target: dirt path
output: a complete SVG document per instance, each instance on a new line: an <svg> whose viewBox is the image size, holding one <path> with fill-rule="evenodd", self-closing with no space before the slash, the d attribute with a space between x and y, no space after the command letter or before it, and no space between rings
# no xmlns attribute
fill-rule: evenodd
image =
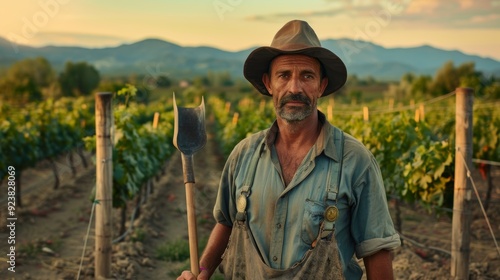
<svg viewBox="0 0 500 280"><path fill-rule="evenodd" d="M183 240L188 242L185 191L181 166L181 160L180 153L176 153L168 164L165 175L161 182L155 185L155 192L149 203L145 207L144 215L138 226L149 236L154 236L143 241L144 253L149 260L145 261L148 265L137 265L137 279L176 279L180 271L189 268L189 262L167 261L158 259L162 254L159 249L165 249L167 244L178 243ZM212 211L223 163L216 150L215 144L209 134L209 141L203 149L194 155L194 171L196 180L195 187L198 239L200 244L207 239L214 224ZM186 247L181 245L181 249Z"/></svg>
<svg viewBox="0 0 500 280"><path fill-rule="evenodd" d="M64 156L56 160L61 184L58 189L54 189L54 178L52 170L47 162L40 163L35 168L24 171L21 176L23 207L16 207L15 247L16 259L15 273L7 270L9 266L2 255L0 265L0 279L69 279L68 275L75 274L78 269L77 265L71 261L77 259L82 253L84 239L88 225L91 203L88 197L95 183L95 171L91 166L90 156L85 155L89 165L86 169L80 161L76 161L77 177L73 178ZM5 231L6 211L4 206L0 211L2 229L0 233L0 252L9 252L9 245L6 241L11 232ZM5 194L1 193L0 198L5 199ZM94 246L91 239L88 246Z"/></svg>

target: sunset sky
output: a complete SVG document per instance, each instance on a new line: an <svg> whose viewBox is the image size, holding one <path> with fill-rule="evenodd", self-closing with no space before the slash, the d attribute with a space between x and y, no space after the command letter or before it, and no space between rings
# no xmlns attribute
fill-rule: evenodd
<svg viewBox="0 0 500 280"><path fill-rule="evenodd" d="M293 1L275 0L271 1L255 0L189 0L179 1L161 0L123 1L73 0L18 0L4 3L0 13L0 37L22 44L36 46L49 45L70 45L90 47L116 46L123 43L129 43L148 38L158 38L184 46L211 46L233 51L260 45L269 45L275 33L283 24L292 19L302 19L308 21L321 39L351 38L369 41L388 48L427 45L449 50L458 50L467 53L500 60L500 0L321 0Z"/></svg>

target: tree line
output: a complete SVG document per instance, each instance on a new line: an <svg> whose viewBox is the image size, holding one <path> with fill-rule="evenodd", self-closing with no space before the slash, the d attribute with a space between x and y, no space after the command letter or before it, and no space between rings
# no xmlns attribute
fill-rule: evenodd
<svg viewBox="0 0 500 280"><path fill-rule="evenodd" d="M58 75L48 60L42 57L21 60L12 65L0 79L0 96L1 100L10 104L19 105L42 100L49 98L56 98L64 96L72 97L85 96L90 94L99 85L101 78L99 73L95 67L85 62L66 62L64 69Z"/></svg>
<svg viewBox="0 0 500 280"><path fill-rule="evenodd" d="M21 60L11 66L0 78L0 100L10 104L21 105L50 98L87 96L96 90L115 92L128 84L134 84L137 89L138 102L148 102L151 92L158 88L167 88L184 94L197 96L206 92L208 88L215 89L225 96L226 91L236 91L244 94L253 92L251 85L244 80L232 78L228 72L219 73L208 71L206 75L199 76L189 79L174 80L164 75L152 76L131 75L130 77L102 77L94 66L85 62L67 62L61 72L57 73L46 58L40 57ZM493 76L488 76L476 69L473 62L466 63L456 66L451 61L444 64L433 76L410 73L403 74L400 80L396 82L378 81L372 77L360 78L355 74L350 75L346 84L337 95L342 98L354 98L360 102L367 97L368 92L375 90L398 101L434 97L448 93L459 87L465 86L474 88L477 97L489 99L500 99L500 78Z"/></svg>
<svg viewBox="0 0 500 280"><path fill-rule="evenodd" d="M416 98L437 97L451 92L460 87L466 87L473 88L476 97L488 99L492 100L496 99L500 99L500 78L493 75L489 76L475 69L475 65L472 61L455 66L453 62L449 61L440 68L433 77L429 75L416 75L411 73L407 73L403 75L398 84L392 86L388 89L388 93L397 99L402 100L408 99L408 97Z"/></svg>

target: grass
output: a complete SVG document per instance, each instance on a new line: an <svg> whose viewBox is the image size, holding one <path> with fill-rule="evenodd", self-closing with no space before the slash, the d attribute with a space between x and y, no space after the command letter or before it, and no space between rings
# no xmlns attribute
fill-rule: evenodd
<svg viewBox="0 0 500 280"><path fill-rule="evenodd" d="M19 250L20 253L24 254L28 257L33 257L37 255L37 254L41 252L41 247L36 243L38 242L28 242L20 245Z"/></svg>
<svg viewBox="0 0 500 280"><path fill-rule="evenodd" d="M167 274L171 277L176 277L180 275L182 271L190 269L189 256L189 244L188 240L182 239L164 243L157 248L156 253L156 258L160 260L175 262L182 262L184 263L177 268L172 270ZM199 252L202 252L206 245L209 237L204 237L199 240ZM217 270L216 270L210 279L213 280L223 280L224 276Z"/></svg>
<svg viewBox="0 0 500 280"><path fill-rule="evenodd" d="M56 252L61 248L62 244L62 240L58 238L54 239L50 239L44 240L40 239L23 243L19 246L19 252L27 256L28 257L34 257L41 253L43 248L46 247L48 248L55 253Z"/></svg>
<svg viewBox="0 0 500 280"><path fill-rule="evenodd" d="M143 242L145 240L146 236L146 232L141 228L135 228L133 233L131 237L132 241L137 242L135 241Z"/></svg>
<svg viewBox="0 0 500 280"><path fill-rule="evenodd" d="M184 239L178 239L178 240L166 242L167 243L162 244L157 248L155 256L157 259L167 261L176 261L180 262L188 260L190 255L189 250L189 244L188 240ZM198 240L198 251L202 253L207 243L208 239L209 238L205 237Z"/></svg>
<svg viewBox="0 0 500 280"><path fill-rule="evenodd" d="M189 259L189 245L188 241L184 239L180 239L172 242L168 242L161 245L157 248L156 253L156 258L160 260L171 261L184 261Z"/></svg>

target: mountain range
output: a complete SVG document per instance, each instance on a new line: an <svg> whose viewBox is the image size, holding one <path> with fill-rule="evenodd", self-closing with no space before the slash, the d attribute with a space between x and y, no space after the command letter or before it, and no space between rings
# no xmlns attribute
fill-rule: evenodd
<svg viewBox="0 0 500 280"><path fill-rule="evenodd" d="M95 66L102 75L128 75L133 74L151 76L165 75L169 77L180 79L205 74L209 71L214 72L228 72L233 77L242 77L242 70L244 61L253 48L233 52L205 46L193 47L182 46L158 39L147 39L114 47L92 48L56 46L33 47L22 45L17 45L5 39L0 37L0 68L5 69L18 60L40 56L45 57L57 71L61 70L67 61L84 61ZM468 62L474 62L476 70L483 72L487 76L493 75L500 76L500 61L475 55L471 55L455 50L445 50L426 45L408 48L386 48L372 43L347 39L329 39L321 41L322 46L336 53L346 64L349 74L355 74L359 77L366 77L370 76L380 80L399 80L403 74L410 73L432 75L448 61L452 61L456 66Z"/></svg>

